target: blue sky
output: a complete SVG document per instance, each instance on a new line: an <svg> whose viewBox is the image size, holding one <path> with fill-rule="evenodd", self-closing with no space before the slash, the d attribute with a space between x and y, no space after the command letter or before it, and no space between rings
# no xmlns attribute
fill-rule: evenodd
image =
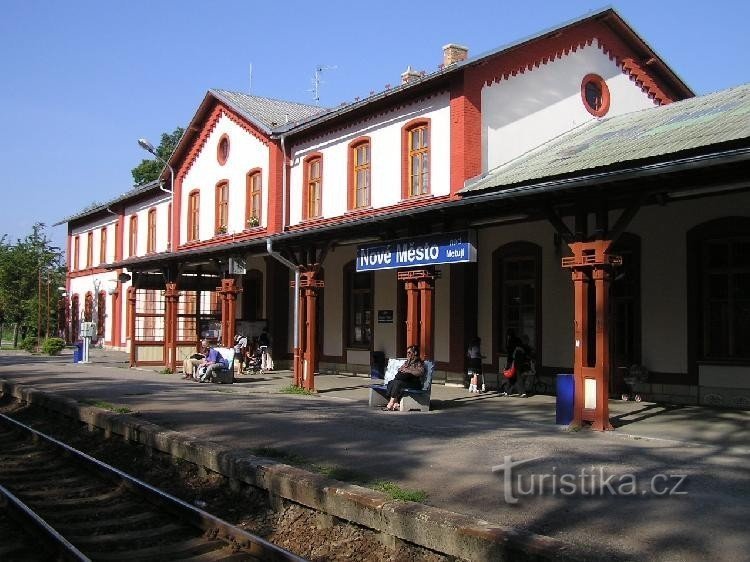
<svg viewBox="0 0 750 562"><path fill-rule="evenodd" d="M336 67L323 73L320 94L321 106L334 106L396 84L408 64L418 70L435 71L442 58L442 46L452 42L468 46L473 57L611 5L698 95L750 82L750 32L750 2L722 0L707 2L625 0L610 4L573 0L528 0L522 3L500 0L351 2L335 0L270 2L230 0L218 2L191 0L98 0L2 0L0 8L0 186L12 206L0 225L0 232L12 241L29 233L35 221L50 225L95 202L105 202L132 188L131 169L148 155L135 142L143 136L157 144L162 133L187 124L209 88L221 88L314 104L311 81L316 65ZM48 229L56 244L65 245L65 226Z"/></svg>

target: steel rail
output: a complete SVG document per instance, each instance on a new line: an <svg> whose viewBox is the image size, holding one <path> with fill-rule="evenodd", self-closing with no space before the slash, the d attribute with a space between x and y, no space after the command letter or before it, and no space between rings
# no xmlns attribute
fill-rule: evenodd
<svg viewBox="0 0 750 562"><path fill-rule="evenodd" d="M219 537L233 541L251 555L270 561L308 562L306 560L282 548L237 527L215 516L146 483L118 469L100 461L52 437L38 431L4 414L0 414L0 420L30 435L36 440L41 440L63 451L72 457L91 466L111 480L119 482L140 495L150 502L168 511L174 515L204 531L216 530Z"/></svg>

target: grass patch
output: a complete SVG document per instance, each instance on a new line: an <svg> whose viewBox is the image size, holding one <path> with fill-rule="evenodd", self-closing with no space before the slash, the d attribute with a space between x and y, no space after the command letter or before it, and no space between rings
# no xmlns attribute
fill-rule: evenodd
<svg viewBox="0 0 750 562"><path fill-rule="evenodd" d="M311 396L315 394L315 393L306 389L298 387L293 385L290 385L279 389L279 393L288 394L302 395Z"/></svg>
<svg viewBox="0 0 750 562"><path fill-rule="evenodd" d="M80 403L100 408L117 413L126 414L132 413L132 410L126 407L119 407L105 401L87 400L82 400L78 402Z"/></svg>
<svg viewBox="0 0 750 562"><path fill-rule="evenodd" d="M349 482L365 486L384 493L396 500L409 501L422 503L428 498L428 494L422 490L410 490L402 488L393 482L385 481L372 481L368 475L350 469L324 465L318 465L300 455L270 447L252 448L254 455L272 459L335 479L344 482Z"/></svg>
<svg viewBox="0 0 750 562"><path fill-rule="evenodd" d="M170 375L168 374L173 374L174 372L171 368L167 367L159 371L159 374Z"/></svg>
<svg viewBox="0 0 750 562"><path fill-rule="evenodd" d="M426 500L428 496L426 492L422 490L410 490L404 489L392 482L386 481L378 481L372 486L376 491L380 491L389 495L396 500L409 501L422 503Z"/></svg>

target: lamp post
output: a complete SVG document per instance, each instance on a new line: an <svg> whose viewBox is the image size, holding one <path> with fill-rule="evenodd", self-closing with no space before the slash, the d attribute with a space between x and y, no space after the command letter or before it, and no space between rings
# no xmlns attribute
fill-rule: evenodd
<svg viewBox="0 0 750 562"><path fill-rule="evenodd" d="M151 154L168 168L170 172L170 190L166 190L160 185L160 190L170 193L172 200L172 205L171 208L174 213L174 171L172 167L169 163L159 156L154 147L146 138L140 138L138 141L139 146ZM171 251L174 238L173 234L175 229L175 221L172 216L170 221L172 232L169 233L168 248Z"/></svg>

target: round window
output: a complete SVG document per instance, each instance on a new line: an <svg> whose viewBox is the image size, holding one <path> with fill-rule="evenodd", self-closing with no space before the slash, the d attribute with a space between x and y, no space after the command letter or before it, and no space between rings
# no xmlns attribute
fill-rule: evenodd
<svg viewBox="0 0 750 562"><path fill-rule="evenodd" d="M584 77L581 86L581 95L584 105L588 112L597 117L602 117L608 112L610 104L610 94L606 83L601 76L594 74L589 74Z"/></svg>
<svg viewBox="0 0 750 562"><path fill-rule="evenodd" d="M228 136L223 134L219 141L217 148L217 159L220 165L224 165L228 158L230 145Z"/></svg>

